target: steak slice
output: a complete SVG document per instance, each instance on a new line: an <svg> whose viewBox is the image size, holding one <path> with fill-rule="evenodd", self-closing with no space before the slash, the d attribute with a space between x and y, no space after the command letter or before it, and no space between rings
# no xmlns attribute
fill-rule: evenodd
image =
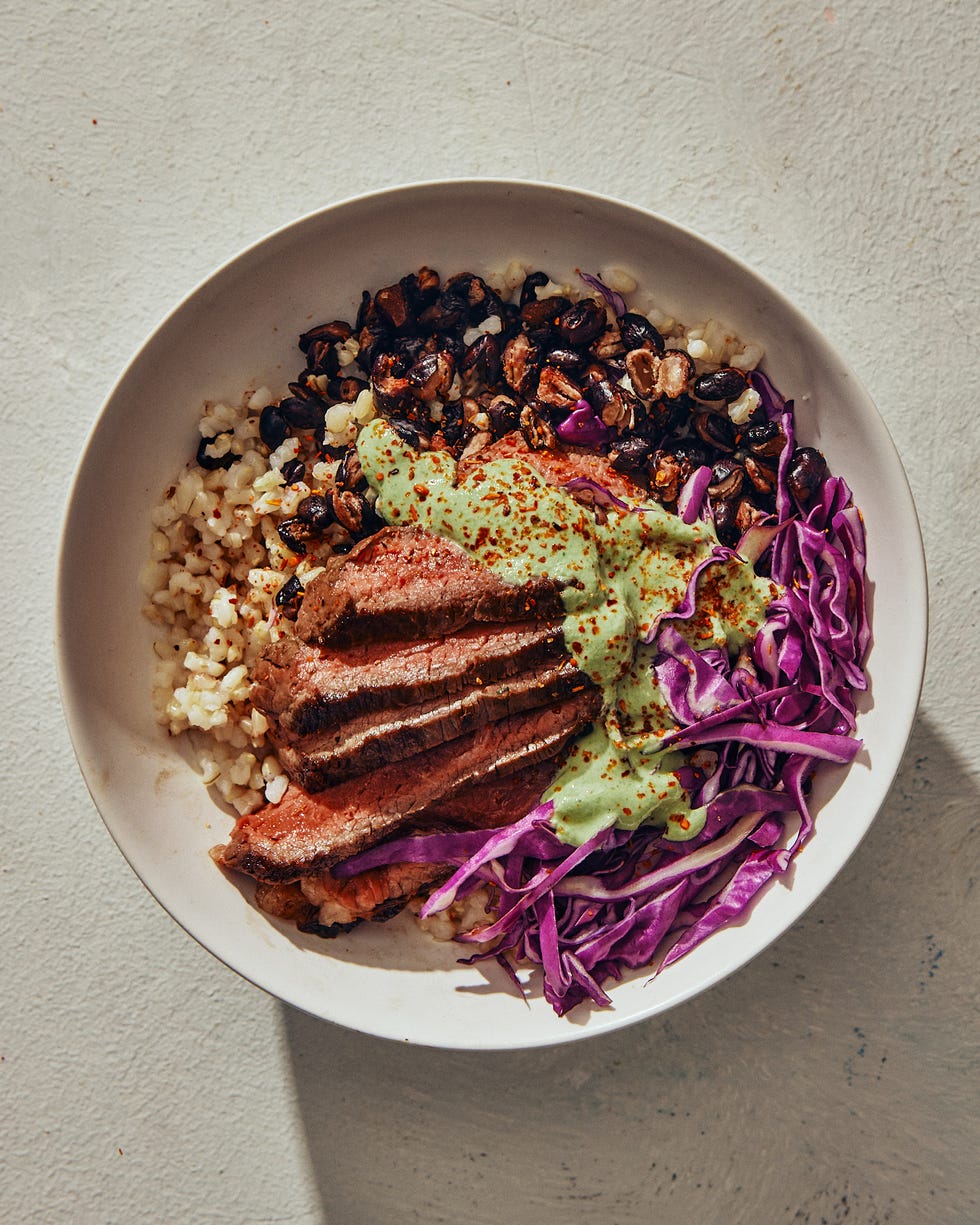
<svg viewBox="0 0 980 1225"><path fill-rule="evenodd" d="M283 740L276 745L279 759L287 774L308 791L316 791L423 752L445 742L462 737L500 719L525 712L583 690L589 682L569 659L545 669L530 669L496 683L482 684L476 680L451 697L435 696L423 702L372 712L293 741Z"/></svg>
<svg viewBox="0 0 980 1225"><path fill-rule="evenodd" d="M419 705L439 696L451 698L478 682L495 683L537 665L552 665L567 657L560 624L530 620L511 625L471 626L450 637L423 637L413 641L370 643L328 648L288 637L268 649L253 669L252 703L274 723L277 742L297 745L329 726L394 708Z"/></svg>
<svg viewBox="0 0 980 1225"><path fill-rule="evenodd" d="M302 931L328 939L349 931L363 921L383 922L400 912L410 900L431 885L446 879L452 869L447 865L432 863L392 863L337 880L331 869L289 881L257 881L255 903L273 917L295 924ZM481 829L511 824L533 808L555 772L552 759L544 759L491 783L481 782L463 787L448 800L439 801L438 814L398 830L395 836L431 833L454 828ZM220 850L215 856L221 862Z"/></svg>
<svg viewBox="0 0 980 1225"><path fill-rule="evenodd" d="M307 586L296 622L296 636L308 642L335 645L454 634L470 624L484 622L507 623L543 617L559 621L565 614L556 584L542 577L523 585L509 583L474 561L455 543L419 529L387 526L357 545L346 557L335 559Z"/></svg>
<svg viewBox="0 0 980 1225"><path fill-rule="evenodd" d="M542 760L554 758L601 711L601 692L590 684L565 699L527 713L506 717L468 734L401 761L394 762L311 796L292 782L281 801L240 818L229 843L217 856L222 864L265 880L287 880L314 874L369 847L419 817L438 817L441 804L471 784L490 783Z"/></svg>

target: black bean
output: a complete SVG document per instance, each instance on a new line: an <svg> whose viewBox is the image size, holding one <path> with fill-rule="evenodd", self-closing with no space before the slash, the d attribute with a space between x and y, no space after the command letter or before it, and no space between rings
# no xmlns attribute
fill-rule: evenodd
<svg viewBox="0 0 980 1225"><path fill-rule="evenodd" d="M500 381L502 374L501 352L500 343L494 334L483 334L466 349L461 362L461 368L464 373L468 373L481 380L489 386L493 386Z"/></svg>
<svg viewBox="0 0 980 1225"><path fill-rule="evenodd" d="M581 370L587 360L586 356L570 348L558 347L550 350L546 355L544 360L546 365L550 365L567 373L575 373Z"/></svg>
<svg viewBox="0 0 980 1225"><path fill-rule="evenodd" d="M775 421L766 421L750 425L743 431L744 443L755 454L769 457L778 455L785 444L785 437L779 424Z"/></svg>
<svg viewBox="0 0 980 1225"><path fill-rule="evenodd" d="M285 414L279 406L272 404L265 407L261 412L259 422L259 430L262 441L272 450L277 449L285 440L289 432L289 423Z"/></svg>
<svg viewBox="0 0 980 1225"><path fill-rule="evenodd" d="M787 482L791 493L802 507L808 505L828 474L828 469L824 456L813 447L801 447L794 452L787 474Z"/></svg>
<svg viewBox="0 0 980 1225"><path fill-rule="evenodd" d="M289 427L296 429L315 429L318 425L322 424L325 410L323 403L315 399L303 398L294 396L285 398L280 402L279 409Z"/></svg>
<svg viewBox="0 0 980 1225"><path fill-rule="evenodd" d="M540 271L536 271L528 274L523 283L520 296L520 305L522 308L529 302L536 299L536 290L548 283L550 279L548 275Z"/></svg>
<svg viewBox="0 0 980 1225"><path fill-rule="evenodd" d="M360 392L368 387L368 381L348 376L346 377L337 377L330 380L327 385L327 394L331 400L336 401L351 403L356 399Z"/></svg>
<svg viewBox="0 0 980 1225"><path fill-rule="evenodd" d="M736 400L747 388L747 379L743 372L734 368L722 367L716 371L700 375L694 382L693 389L695 396L700 399L710 401L724 400L729 401Z"/></svg>
<svg viewBox="0 0 980 1225"><path fill-rule="evenodd" d="M563 340L570 346L587 347L602 334L606 326L606 312L593 298L584 298L563 311L558 320L558 330Z"/></svg>
<svg viewBox="0 0 980 1225"><path fill-rule="evenodd" d="M358 337L359 350L358 357L358 364L365 370L370 370L377 357L391 344L391 337L389 329L380 321L366 323L360 331Z"/></svg>
<svg viewBox="0 0 980 1225"><path fill-rule="evenodd" d="M275 605L281 608L298 601L303 594L304 588L296 575L292 575L280 588L274 598Z"/></svg>
<svg viewBox="0 0 980 1225"><path fill-rule="evenodd" d="M281 470L284 478L287 484L293 484L298 483L303 480L306 470L305 464L297 458L286 461Z"/></svg>
<svg viewBox="0 0 980 1225"><path fill-rule="evenodd" d="M281 540L293 553L302 554L306 553L306 546L317 534L312 525L295 517L280 521L277 530Z"/></svg>
<svg viewBox="0 0 980 1225"><path fill-rule="evenodd" d="M338 487L350 490L357 491L368 483L364 478L359 456L355 446L351 445L347 449L339 466L336 479Z"/></svg>
<svg viewBox="0 0 980 1225"><path fill-rule="evenodd" d="M229 431L225 431L212 438L202 437L197 450L196 459L199 466L210 471L229 468L239 457L230 450L220 457L216 458L207 454L207 448L215 443L218 438L229 436Z"/></svg>
<svg viewBox="0 0 980 1225"><path fill-rule="evenodd" d="M482 278L472 273L461 273L449 278L446 284L446 289L458 297L467 307L467 319L472 324L482 323L489 315L498 313L501 306L501 300Z"/></svg>
<svg viewBox="0 0 980 1225"><path fill-rule="evenodd" d="M333 321L318 325L299 337L299 347L305 354L314 341L325 341L331 343L336 343L348 339L352 333L351 325L343 321Z"/></svg>
<svg viewBox="0 0 980 1225"><path fill-rule="evenodd" d="M636 313L628 312L618 318L620 332L624 347L627 351L639 348L649 348L658 355L664 353L665 343L663 337L650 321L645 317Z"/></svg>
<svg viewBox="0 0 980 1225"><path fill-rule="evenodd" d="M528 330L539 329L551 329L562 314L572 306L570 300L562 296L551 296L540 300L533 298L521 306L521 315Z"/></svg>
<svg viewBox="0 0 980 1225"><path fill-rule="evenodd" d="M502 395L498 395L493 398L487 408L494 434L498 437L518 427L519 421L520 407L512 398Z"/></svg>
<svg viewBox="0 0 980 1225"><path fill-rule="evenodd" d="M710 446L725 451L732 451L735 446L735 428L727 416L721 416L715 413L703 412L695 415L692 422L699 437Z"/></svg>
<svg viewBox="0 0 980 1225"><path fill-rule="evenodd" d="M420 443L420 437L417 428L410 422L404 419L392 418L388 420L388 425L412 448L418 450Z"/></svg>
<svg viewBox="0 0 980 1225"><path fill-rule="evenodd" d="M296 510L296 517L305 523L309 524L317 530L321 531L328 527L334 518L332 505L326 498L316 494L311 494L301 501Z"/></svg>
<svg viewBox="0 0 980 1225"><path fill-rule="evenodd" d="M714 503L712 507L712 512L716 533L721 543L730 547L735 547L740 537L741 533L737 523L738 502L734 497L728 500Z"/></svg>
<svg viewBox="0 0 980 1225"><path fill-rule="evenodd" d="M619 471L637 471L646 467L653 449L651 444L642 438L635 435L626 439L610 451L609 455L613 468Z"/></svg>
<svg viewBox="0 0 980 1225"><path fill-rule="evenodd" d="M313 340L306 351L308 369L311 374L333 376L339 371L339 358L333 343L325 340Z"/></svg>
<svg viewBox="0 0 980 1225"><path fill-rule="evenodd" d="M468 312L468 304L455 294L444 290L433 303L425 309L420 317L420 321L427 329L442 332L451 332L460 326Z"/></svg>
<svg viewBox="0 0 980 1225"><path fill-rule="evenodd" d="M616 388L607 378L600 378L588 383L583 390L583 397L593 409L599 412L616 399Z"/></svg>
<svg viewBox="0 0 980 1225"><path fill-rule="evenodd" d="M715 502L731 500L736 497L741 491L745 475L743 467L723 459L714 465L712 471L712 483L709 487L709 493Z"/></svg>

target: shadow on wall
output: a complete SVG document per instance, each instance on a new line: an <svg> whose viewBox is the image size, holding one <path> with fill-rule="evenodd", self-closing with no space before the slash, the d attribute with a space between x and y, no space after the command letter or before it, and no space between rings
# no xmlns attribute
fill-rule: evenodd
<svg viewBox="0 0 980 1225"><path fill-rule="evenodd" d="M953 1199L972 1183L973 1141L950 1128L949 1119L972 1117L962 1050L948 1016L956 997L945 984L936 953L947 947L946 971L962 956L965 981L971 981L969 898L976 866L970 827L978 808L978 781L950 750L927 717L919 717L895 785L875 825L843 873L794 929L732 978L662 1017L564 1048L481 1054L404 1046L342 1030L284 1007L283 1024L311 1163L322 1203L322 1220L336 1225L384 1225L391 1222L544 1225L553 1220L641 1225L689 1222L948 1221L968 1219L969 1208ZM967 1030L976 1003L963 998Z"/></svg>

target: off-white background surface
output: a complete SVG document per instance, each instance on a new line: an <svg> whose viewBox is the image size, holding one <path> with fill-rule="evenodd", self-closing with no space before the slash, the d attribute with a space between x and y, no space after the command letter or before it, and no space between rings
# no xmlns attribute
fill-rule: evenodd
<svg viewBox="0 0 980 1225"><path fill-rule="evenodd" d="M4 1225L107 1222L490 1223L970 1223L980 1219L977 1165L977 680L978 378L976 7L973 3L610 3L418 0L414 5L118 1L4 3L0 44L0 139L4 484L3 831L0 841L0 1220ZM201 951L150 899L111 843L77 773L60 710L50 638L57 539L72 468L104 396L143 337L211 268L269 230L327 202L396 182L455 176L529 177L609 192L689 225L756 266L813 318L864 378L903 454L922 519L933 593L931 653L919 719L891 798L851 863L804 920L745 971L663 1018L570 1048L485 1056L402 1047L318 1023L263 996Z"/></svg>

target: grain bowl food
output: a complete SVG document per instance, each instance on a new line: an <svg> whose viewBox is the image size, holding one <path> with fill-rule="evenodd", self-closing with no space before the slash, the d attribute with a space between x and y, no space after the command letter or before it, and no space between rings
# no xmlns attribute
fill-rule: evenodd
<svg viewBox="0 0 980 1225"><path fill-rule="evenodd" d="M768 879L785 873L813 827L806 794L817 762L849 763L859 749L854 716L870 634L865 596L863 523L846 485L797 434L793 410L758 367L764 354L714 318L688 326L657 309L626 272L583 273L571 284L516 262L494 276L420 269L363 296L356 318L315 323L298 340L305 364L284 395L253 388L236 404L206 404L196 454L153 514L152 554L143 574L147 613L158 625L155 705L170 733L195 737L202 777L240 816L215 858L224 869L255 878L258 906L305 931L328 936L411 907L434 934L470 945L473 958L540 967L546 998L560 1015L586 1000L608 1005L607 983L638 967L668 965L743 912Z"/></svg>

